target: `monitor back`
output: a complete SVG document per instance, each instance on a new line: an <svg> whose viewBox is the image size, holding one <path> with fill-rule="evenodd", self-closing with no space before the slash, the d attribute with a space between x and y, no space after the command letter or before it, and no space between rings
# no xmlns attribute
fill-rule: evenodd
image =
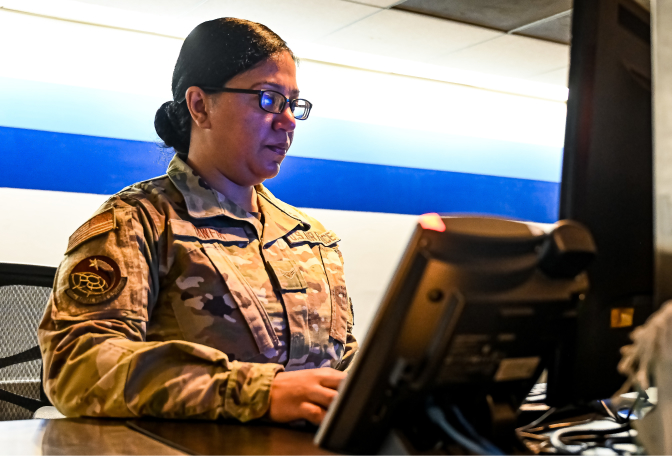
<svg viewBox="0 0 672 456"><path fill-rule="evenodd" d="M597 245L597 259L588 269L590 292L579 307L578 336L574 372L560 388L560 402L576 402L610 397L625 381L615 369L620 358L619 348L629 342L628 334L652 313L653 266L652 129L651 116L651 66L649 13L636 2L628 0L576 0L574 4L568 109L559 219L571 219L582 223L591 231Z"/></svg>

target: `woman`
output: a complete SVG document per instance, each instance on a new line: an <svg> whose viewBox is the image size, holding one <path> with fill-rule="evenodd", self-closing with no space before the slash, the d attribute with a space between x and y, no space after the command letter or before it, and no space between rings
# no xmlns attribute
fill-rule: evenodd
<svg viewBox="0 0 672 456"><path fill-rule="evenodd" d="M284 41L265 26L244 20L225 18L199 24L184 41L173 75L173 101L164 104L157 112L155 124L158 135L177 152L164 176L137 183L114 195L70 237L65 257L58 270L52 295L38 333L44 361L44 386L51 401L65 416L151 416L212 419L229 416L244 421L266 416L280 423L302 418L319 424L358 347L352 335L352 311L344 284L342 261L335 235L311 217L275 198L261 183L276 175L292 141L297 119L306 119L312 105L299 97L294 57Z"/></svg>

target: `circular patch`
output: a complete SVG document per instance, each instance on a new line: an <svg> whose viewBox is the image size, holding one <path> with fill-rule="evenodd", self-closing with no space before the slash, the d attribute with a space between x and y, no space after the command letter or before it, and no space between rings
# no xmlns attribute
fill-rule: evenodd
<svg viewBox="0 0 672 456"><path fill-rule="evenodd" d="M119 267L115 261L105 256L92 256L84 259L75 266L70 273L69 278L69 283L70 287L66 292L70 297L78 302L85 304L99 304L109 300L117 296L122 291L126 284L127 278L121 276Z"/></svg>

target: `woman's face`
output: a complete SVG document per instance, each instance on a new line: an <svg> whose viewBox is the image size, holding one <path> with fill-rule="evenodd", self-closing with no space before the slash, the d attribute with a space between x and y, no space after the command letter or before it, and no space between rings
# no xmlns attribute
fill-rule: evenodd
<svg viewBox="0 0 672 456"><path fill-rule="evenodd" d="M215 98L210 111L211 130L209 132L209 154L215 155L206 160L228 179L241 186L255 185L276 176L292 142L296 121L287 104L284 111L278 114L268 113L259 107L259 96L254 94L220 93L211 96ZM297 85L295 64L289 53L283 52L234 77L224 86L229 88L274 90L291 99L297 98L299 94Z"/></svg>

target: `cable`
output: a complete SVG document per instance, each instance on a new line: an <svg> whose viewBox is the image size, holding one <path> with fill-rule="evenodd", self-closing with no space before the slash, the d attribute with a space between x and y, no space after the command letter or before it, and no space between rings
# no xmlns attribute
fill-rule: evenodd
<svg viewBox="0 0 672 456"><path fill-rule="evenodd" d="M478 434L468 421L466 419L457 406L453 405L451 409L453 413L456 417L460 423L470 435L478 441L481 445L489 454L500 455L504 454L501 450L482 436Z"/></svg>
<svg viewBox="0 0 672 456"><path fill-rule="evenodd" d="M472 453L480 455L487 455L491 453L476 443L464 436L448 423L442 410L438 406L434 405L430 402L427 407L427 413L431 421L432 421L437 425L452 439L457 443Z"/></svg>
<svg viewBox="0 0 672 456"><path fill-rule="evenodd" d="M584 435L589 435L604 436L618 433L630 430L630 425L626 424L617 428L605 429L578 429L567 428L556 431L552 434L551 434L549 442L556 450L564 454L579 454L589 447L585 443L579 442L578 444L580 448L579 450L573 450L562 442L561 438L566 437Z"/></svg>
<svg viewBox="0 0 672 456"><path fill-rule="evenodd" d="M537 419L534 421L526 425L516 429L517 432L524 431L526 431L537 426L545 420L553 413L556 411L556 408L551 408L547 411Z"/></svg>
<svg viewBox="0 0 672 456"><path fill-rule="evenodd" d="M609 407L605 402L604 400L600 400L599 402L607 413L614 421L618 423L622 423L623 421L613 413Z"/></svg>
<svg viewBox="0 0 672 456"><path fill-rule="evenodd" d="M630 408L626 417L626 421L628 421L630 419L631 415L632 414L640 399L643 398L643 391L640 391L637 396L635 400Z"/></svg>

